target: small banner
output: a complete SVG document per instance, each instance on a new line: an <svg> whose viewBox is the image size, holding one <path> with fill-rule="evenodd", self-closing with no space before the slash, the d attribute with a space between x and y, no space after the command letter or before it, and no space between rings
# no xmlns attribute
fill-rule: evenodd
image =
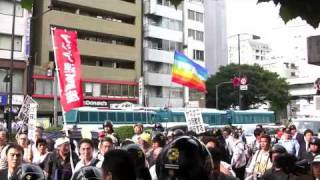
<svg viewBox="0 0 320 180"><path fill-rule="evenodd" d="M205 127L203 121L201 110L196 108L188 108L185 113L186 120L188 129L189 131L193 131L197 134L200 134L205 132Z"/></svg>
<svg viewBox="0 0 320 180"><path fill-rule="evenodd" d="M29 116L30 108L30 104L34 104L38 105L36 101L34 100L33 99L33 98L28 95L27 94L23 102L17 117L20 120L24 122L22 123L28 123L30 117Z"/></svg>
<svg viewBox="0 0 320 180"><path fill-rule="evenodd" d="M29 119L28 124L28 139L33 140L31 141L35 143L36 139L35 138L35 132L37 120L37 110L38 104L34 103L30 103L32 104L29 104L29 110L28 115Z"/></svg>
<svg viewBox="0 0 320 180"><path fill-rule="evenodd" d="M77 47L77 31L70 31L62 29L54 28L52 30L54 51L55 57L55 62L57 66L59 84L60 92L60 102L62 107L65 112L67 112L74 108L83 106L83 95L81 82L80 77L80 63L81 65L80 55L79 51Z"/></svg>

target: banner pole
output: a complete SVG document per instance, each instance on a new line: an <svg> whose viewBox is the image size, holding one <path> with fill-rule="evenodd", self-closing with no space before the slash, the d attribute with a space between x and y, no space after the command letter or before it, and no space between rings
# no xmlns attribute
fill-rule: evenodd
<svg viewBox="0 0 320 180"><path fill-rule="evenodd" d="M54 33L55 27L51 27L51 34L53 46L54 54L54 58L56 74L58 87L59 89L59 95L61 96L60 78L59 75L59 67L57 66L57 62L56 47L54 37ZM63 128L65 131L66 137L68 137L70 141L67 125L65 116L65 112L63 107L61 105L63 120ZM72 143L71 140L69 144L70 154L70 162L72 170L73 173L74 171L74 166L72 154L71 143Z"/></svg>

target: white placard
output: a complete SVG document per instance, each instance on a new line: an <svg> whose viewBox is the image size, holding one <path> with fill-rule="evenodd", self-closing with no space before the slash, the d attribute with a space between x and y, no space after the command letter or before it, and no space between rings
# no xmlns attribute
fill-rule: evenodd
<svg viewBox="0 0 320 180"><path fill-rule="evenodd" d="M188 108L185 113L186 120L188 129L189 131L193 131L197 134L204 133L205 131L205 127L203 121L201 110L196 108Z"/></svg>
<svg viewBox="0 0 320 180"><path fill-rule="evenodd" d="M243 91L248 90L248 85L240 85L240 90Z"/></svg>
<svg viewBox="0 0 320 180"><path fill-rule="evenodd" d="M35 132L37 117L37 106L39 106L35 103L31 103L29 104L28 121L28 139L31 139L34 143L35 141Z"/></svg>
<svg viewBox="0 0 320 180"><path fill-rule="evenodd" d="M143 103L144 91L144 86L143 77L140 77L139 80L139 105L141 105L142 107Z"/></svg>

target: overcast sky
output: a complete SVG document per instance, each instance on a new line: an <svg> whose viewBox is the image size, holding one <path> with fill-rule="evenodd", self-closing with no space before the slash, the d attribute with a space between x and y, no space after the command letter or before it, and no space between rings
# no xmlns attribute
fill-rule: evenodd
<svg viewBox="0 0 320 180"><path fill-rule="evenodd" d="M267 43L271 46L272 53L277 56L282 55L286 57L286 59L293 59L294 56L300 52L296 50L294 46L298 45L305 48L302 54L307 58L306 49L307 42L306 37L313 35L320 35L320 29L314 29L304 21L298 18L285 24L279 15L279 7L274 6L273 2L257 4L257 0L226 0L227 29L228 36L240 33L249 33L261 36L263 41ZM303 68L309 68L311 67L302 65L300 70L304 71ZM310 68L306 72L314 73L314 71L310 71ZM303 71L302 74L306 74ZM316 68L320 68L319 66Z"/></svg>

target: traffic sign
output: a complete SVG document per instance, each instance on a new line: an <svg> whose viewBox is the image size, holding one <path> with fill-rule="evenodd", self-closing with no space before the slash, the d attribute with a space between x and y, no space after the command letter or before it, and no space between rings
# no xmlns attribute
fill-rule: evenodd
<svg viewBox="0 0 320 180"><path fill-rule="evenodd" d="M246 85L247 83L247 78L246 77L242 77L240 80L240 84L242 85Z"/></svg>
<svg viewBox="0 0 320 180"><path fill-rule="evenodd" d="M240 90L243 91L248 90L248 85L240 85Z"/></svg>

